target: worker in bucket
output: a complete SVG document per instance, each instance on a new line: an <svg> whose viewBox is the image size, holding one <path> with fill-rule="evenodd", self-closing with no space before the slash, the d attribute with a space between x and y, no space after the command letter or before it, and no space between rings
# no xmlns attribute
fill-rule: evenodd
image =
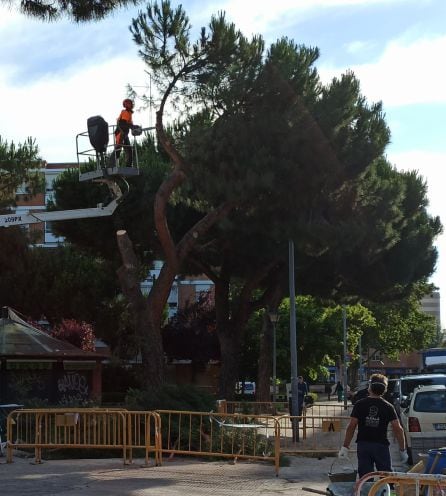
<svg viewBox="0 0 446 496"><path fill-rule="evenodd" d="M369 383L369 396L361 399L355 403L350 416L350 422L347 427L343 444L338 454L339 458L348 458L350 444L358 427L357 442L358 473L359 477L375 470L392 472L392 467L387 430L390 422L395 437L399 445L401 462L408 463L408 454L406 450L404 432L393 406L382 397L387 391L388 378L381 374L372 374Z"/></svg>
<svg viewBox="0 0 446 496"><path fill-rule="evenodd" d="M134 104L133 100L127 98L123 100L123 108L117 120L117 125L115 131L115 147L113 152L109 158L109 166L114 167L119 158L122 149L124 148L126 159L126 167L132 167L133 163L133 152L129 137L130 130L132 130L132 134L135 136L141 134L141 127L133 124L132 116L133 112Z"/></svg>

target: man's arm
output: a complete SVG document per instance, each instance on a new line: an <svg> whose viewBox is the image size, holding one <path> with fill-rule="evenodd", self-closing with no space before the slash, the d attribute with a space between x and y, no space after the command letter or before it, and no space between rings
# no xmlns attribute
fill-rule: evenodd
<svg viewBox="0 0 446 496"><path fill-rule="evenodd" d="M351 442L358 424L358 419L354 417L351 417L350 422L347 427L346 430L343 445L345 448L349 449L350 445Z"/></svg>
<svg viewBox="0 0 446 496"><path fill-rule="evenodd" d="M392 429L396 439L399 445L400 451L404 451L405 449L405 440L404 431L400 423L399 419L396 419L391 422Z"/></svg>

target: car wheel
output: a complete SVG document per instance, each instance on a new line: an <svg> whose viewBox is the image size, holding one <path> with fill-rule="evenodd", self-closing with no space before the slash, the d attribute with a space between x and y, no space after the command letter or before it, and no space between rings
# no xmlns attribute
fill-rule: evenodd
<svg viewBox="0 0 446 496"><path fill-rule="evenodd" d="M408 462L406 462L410 465L414 465L413 464L412 449L409 447L407 448L408 458Z"/></svg>

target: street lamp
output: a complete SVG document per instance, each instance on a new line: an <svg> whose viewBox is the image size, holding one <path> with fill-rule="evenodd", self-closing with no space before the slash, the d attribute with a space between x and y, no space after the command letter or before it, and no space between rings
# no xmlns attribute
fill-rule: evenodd
<svg viewBox="0 0 446 496"><path fill-rule="evenodd" d="M279 319L279 315L277 311L269 311L268 314L271 323L273 327L273 382L273 396L272 398L273 402L276 402L276 325Z"/></svg>
<svg viewBox="0 0 446 496"><path fill-rule="evenodd" d="M290 414L294 417L292 422L293 434L293 438L295 442L299 442L299 430L297 421L298 411L298 381L297 344L296 317L295 292L294 253L294 242L290 239L288 243L289 265L289 286L290 308L290 350L291 372L291 403Z"/></svg>

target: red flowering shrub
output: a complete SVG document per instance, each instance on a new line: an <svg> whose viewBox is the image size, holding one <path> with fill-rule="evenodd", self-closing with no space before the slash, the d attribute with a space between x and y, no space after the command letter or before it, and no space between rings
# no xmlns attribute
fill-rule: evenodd
<svg viewBox="0 0 446 496"><path fill-rule="evenodd" d="M92 325L82 322L81 323L73 319L64 319L59 326L56 326L53 331L53 336L58 339L64 340L85 351L95 351L95 337Z"/></svg>

